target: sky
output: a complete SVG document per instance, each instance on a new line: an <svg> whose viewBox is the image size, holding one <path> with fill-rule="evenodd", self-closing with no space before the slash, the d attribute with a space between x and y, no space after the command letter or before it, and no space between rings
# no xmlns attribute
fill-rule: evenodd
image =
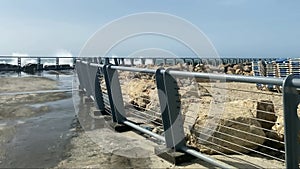
<svg viewBox="0 0 300 169"><path fill-rule="evenodd" d="M163 1L153 0L49 0L0 0L0 55L24 54L31 55L56 55L59 53L70 53L74 56L77 56L84 45L91 36L98 30L106 24L114 20L127 15L143 12L159 12L171 14L185 19L199 28L210 40L218 52L220 56L249 57L300 57L300 0L294 0L287 1L277 0L165 0ZM168 39L160 37L147 35L143 37L133 38L118 45L108 55L128 55L140 50L151 48L158 48L169 51L177 55L191 55L191 52L183 45Z"/></svg>

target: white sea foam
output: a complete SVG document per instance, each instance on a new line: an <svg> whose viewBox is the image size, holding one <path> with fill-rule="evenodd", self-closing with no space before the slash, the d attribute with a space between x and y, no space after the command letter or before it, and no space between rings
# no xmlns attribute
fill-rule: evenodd
<svg viewBox="0 0 300 169"><path fill-rule="evenodd" d="M63 50L58 50L54 55L54 56L61 57L71 57L69 58L60 58L59 60L59 64L67 64L72 65L73 63L73 57L72 53L66 50L62 49ZM18 59L16 58L12 58L8 57L0 60L0 64L8 64L17 65L18 63ZM32 63L37 63L37 58L33 58L22 58L21 61L21 66L24 66L25 64ZM56 63L56 59L54 58L50 59L44 58L46 59L41 59L41 63L45 65L55 65ZM16 57L30 57L30 55L25 53L15 52L14 51L11 55L11 56Z"/></svg>
<svg viewBox="0 0 300 169"><path fill-rule="evenodd" d="M69 58L63 58L59 59L59 63L62 64L67 64L72 65L73 61L73 56L71 52L64 49L60 49L62 50L58 50L55 54L55 56L60 57L71 57Z"/></svg>

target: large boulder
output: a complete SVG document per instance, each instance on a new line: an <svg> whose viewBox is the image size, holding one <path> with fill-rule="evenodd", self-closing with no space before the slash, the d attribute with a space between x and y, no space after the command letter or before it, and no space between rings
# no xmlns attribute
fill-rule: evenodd
<svg viewBox="0 0 300 169"><path fill-rule="evenodd" d="M236 69L235 71L235 75L236 74L240 75L244 73L243 72L241 69Z"/></svg>
<svg viewBox="0 0 300 169"><path fill-rule="evenodd" d="M160 117L160 106L158 94L156 87L155 89L149 91L148 95L150 99L150 101L148 105L147 103L146 109L147 113L151 115L156 117ZM160 120L160 118L158 119L154 119L156 120Z"/></svg>
<svg viewBox="0 0 300 169"><path fill-rule="evenodd" d="M275 124L272 128L277 134L278 134L279 138L280 141L284 141L284 120L283 116L279 116L277 119L276 123ZM283 111L280 112L283 113Z"/></svg>
<svg viewBox="0 0 300 169"><path fill-rule="evenodd" d="M264 129L266 129L271 130L273 126L274 126L277 119L277 116L275 115L275 111L273 102L269 100L262 100L258 102L257 103L257 109L256 116L259 120L259 122Z"/></svg>
<svg viewBox="0 0 300 169"><path fill-rule="evenodd" d="M204 69L206 69L204 64L199 64L195 65L195 66L193 70L195 72L202 72L206 70Z"/></svg>
<svg viewBox="0 0 300 169"><path fill-rule="evenodd" d="M274 120L273 118L274 114L270 113L270 117L266 115L262 116L262 112L270 111L274 107L271 102L264 101L259 102L251 100L240 100L229 102L212 104L200 105L191 104L190 109L186 112L187 116L184 123L186 128L192 128L190 136L188 132L188 143L206 153L212 154L220 152L229 154L238 152L247 153L251 151L251 149L256 149L265 142L265 127L270 128L270 126L260 121L264 122L267 120ZM196 113L199 117L191 116L192 112ZM264 102L268 102L268 106L265 106ZM187 124L191 124L194 122L196 124L188 126ZM220 112L216 113L218 109Z"/></svg>
<svg viewBox="0 0 300 169"><path fill-rule="evenodd" d="M231 67L227 67L226 75L227 74L234 74L235 72L235 70Z"/></svg>
<svg viewBox="0 0 300 169"><path fill-rule="evenodd" d="M235 70L239 70L237 69L243 70L243 65L241 64L237 64L233 66L234 71Z"/></svg>
<svg viewBox="0 0 300 169"><path fill-rule="evenodd" d="M242 75L249 76L253 75L252 68L250 63L246 63L242 64L229 64L223 65L224 68L224 72L227 74L233 74Z"/></svg>
<svg viewBox="0 0 300 169"><path fill-rule="evenodd" d="M149 93L156 88L154 81L155 80L150 80L146 78L144 79L134 79L127 81L124 85L122 89L124 94L128 95L129 99L130 100L124 102L128 102L136 108L136 109L141 110L145 110L146 106L150 103L151 99L150 101Z"/></svg>
<svg viewBox="0 0 300 169"><path fill-rule="evenodd" d="M255 101L254 99L233 101L227 102L222 101L217 101L215 95L211 93L209 89L197 83L192 83L188 81L183 81L179 91L181 102L181 110L184 120L184 128L188 144L196 148L200 149L200 151L211 154L219 152L226 153L236 153L238 152L247 153L259 147L265 142L265 139L269 133L265 132L272 128L277 120L277 116L275 114L273 102L267 100ZM124 101L134 105L135 109L140 110L152 115L148 120L161 122L160 113L160 106L156 87L155 80L147 75L143 75L139 77L128 80L122 86L123 93L127 95L129 99Z"/></svg>
<svg viewBox="0 0 300 169"><path fill-rule="evenodd" d="M283 109L279 110L278 114L280 115L277 119L276 123L275 124L272 128L277 134L278 134L279 138L280 141L284 141L284 123L283 110L281 110ZM300 131L298 131L298 138L300 144ZM300 117L300 111L298 107L298 117Z"/></svg>
<svg viewBox="0 0 300 169"><path fill-rule="evenodd" d="M252 69L251 65L246 65L243 67L243 71L246 72L250 73L252 70Z"/></svg>

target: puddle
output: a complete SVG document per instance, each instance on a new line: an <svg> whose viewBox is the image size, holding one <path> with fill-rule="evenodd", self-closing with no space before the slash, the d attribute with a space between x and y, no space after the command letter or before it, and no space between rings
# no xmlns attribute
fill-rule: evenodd
<svg viewBox="0 0 300 169"><path fill-rule="evenodd" d="M59 93L66 92L70 92L73 90L71 89L64 89L62 90L49 90L35 91L19 92L10 92L0 93L0 96L15 95L21 95L30 94L34 94L49 93Z"/></svg>

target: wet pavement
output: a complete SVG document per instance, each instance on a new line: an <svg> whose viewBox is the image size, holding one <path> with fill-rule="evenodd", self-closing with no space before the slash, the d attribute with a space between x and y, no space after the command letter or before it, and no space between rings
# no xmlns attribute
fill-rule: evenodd
<svg viewBox="0 0 300 169"><path fill-rule="evenodd" d="M4 167L15 168L19 167L34 168L43 168L54 167L63 157L64 150L69 138L71 137L70 126L74 118L74 109L72 105L72 98L48 103L46 103L50 106L51 110L50 112L43 114L39 116L29 118L25 120L20 124L16 125L16 132L14 137L5 147L5 157L4 161L0 165L0 167Z"/></svg>
<svg viewBox="0 0 300 169"><path fill-rule="evenodd" d="M72 136L72 132L70 129L75 117L75 114L72 97L72 81L73 75L60 75L62 76L50 75L45 73L41 76L50 78L58 81L58 89L64 91L56 91L59 92L63 92L68 96L66 99L29 105L33 107L45 106L49 107L49 111L34 115L36 116L11 119L0 120L0 127L14 127L14 132L12 139L1 145L1 151L5 153L1 159L0 157L0 168L46 168L55 167L64 157L65 150L66 146L69 142L69 140ZM9 77L17 77L17 74L9 74Z"/></svg>

